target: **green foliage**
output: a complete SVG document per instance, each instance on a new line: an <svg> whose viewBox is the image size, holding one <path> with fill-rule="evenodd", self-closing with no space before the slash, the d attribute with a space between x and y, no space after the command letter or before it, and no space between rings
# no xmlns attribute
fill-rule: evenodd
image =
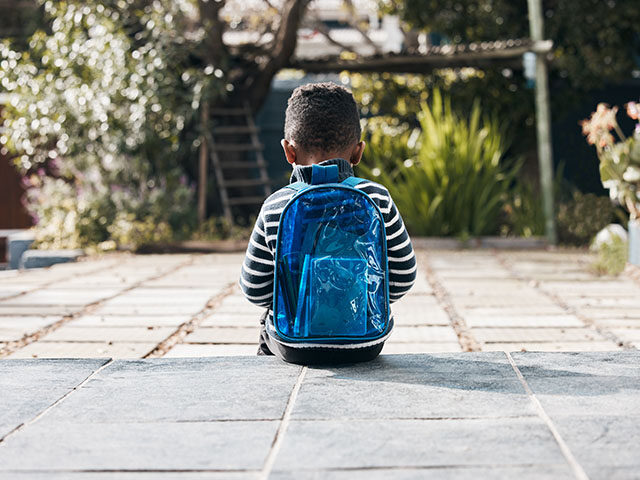
<svg viewBox="0 0 640 480"><path fill-rule="evenodd" d="M113 235L122 239L127 236L114 233L127 229L112 227L116 222L129 222L131 226L167 223L173 232L193 226L193 190L186 178L193 153L197 129L187 129L197 116L201 99L218 94L221 73L212 66L198 69L189 64L187 52L203 35L187 31L189 2L160 0L151 3L134 0L104 0L97 2L69 1L43 3L51 31L38 30L29 38L29 50L21 51L7 43L0 44L0 86L11 95L4 113L6 132L0 138L5 148L15 156L17 167L26 176L28 208L38 222L40 245L44 247L75 247L101 243Z"/></svg>
<svg viewBox="0 0 640 480"><path fill-rule="evenodd" d="M369 134L371 152L367 160L367 166L362 168L364 175L385 185L389 190L403 216L409 230L415 235L442 235L475 236L498 233L503 205L509 196L519 165L507 165L503 158L506 147L504 129L495 118L483 118L479 104L475 103L469 115L464 117L454 113L449 97L443 99L436 89L431 105L423 104L419 117L421 130L414 158L393 157L393 150L387 150L388 138L383 140L384 133L375 135ZM397 138L398 143L410 145L408 129Z"/></svg>
<svg viewBox="0 0 640 480"><path fill-rule="evenodd" d="M592 266L596 273L603 275L611 275L616 276L623 272L626 266L628 255L628 242L619 236L613 235L609 242L603 243L596 248L597 257Z"/></svg>
<svg viewBox="0 0 640 480"><path fill-rule="evenodd" d="M255 218L250 219L247 225L240 225L236 223L231 223L223 217L211 217L200 225L191 237L194 240L208 241L223 240L243 240L248 238L251 234L252 228Z"/></svg>
<svg viewBox="0 0 640 480"><path fill-rule="evenodd" d="M568 93L573 89L585 90L601 85L605 82L629 78L632 70L636 68L635 57L640 51L637 33L640 22L640 4L635 0L614 0L610 1L594 0L570 1L543 0L543 7L546 37L554 40L553 65L560 79L565 79ZM482 42L510 38L527 38L529 34L527 0L380 0L385 10L399 15L414 28L442 35L454 43Z"/></svg>
<svg viewBox="0 0 640 480"><path fill-rule="evenodd" d="M545 218L540 195L535 182L529 181L517 181L514 185L512 194L505 206L506 221L502 228L501 234L522 237L543 236L545 232Z"/></svg>
<svg viewBox="0 0 640 480"><path fill-rule="evenodd" d="M592 194L585 194L575 191L571 200L559 205L556 216L558 239L560 243L581 246L588 245L596 234L611 222L615 214L615 209L610 199Z"/></svg>

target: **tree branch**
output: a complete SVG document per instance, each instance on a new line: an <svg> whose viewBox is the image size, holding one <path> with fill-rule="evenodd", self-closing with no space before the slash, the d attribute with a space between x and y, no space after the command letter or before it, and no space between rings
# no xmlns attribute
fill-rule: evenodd
<svg viewBox="0 0 640 480"><path fill-rule="evenodd" d="M225 4L225 0L213 1L215 0L198 0L198 4L200 15L200 23L205 32L205 38L204 45L206 50L205 57L210 64L218 66L225 67L229 53L226 46L223 41L223 35L226 25L219 17L219 13Z"/></svg>
<svg viewBox="0 0 640 480"><path fill-rule="evenodd" d="M281 20L274 37L272 54L262 63L257 66L257 73L248 77L235 96L239 100L247 100L254 112L262 106L270 87L272 79L278 71L289 63L295 51L297 43L297 32L307 6L310 0L286 0L282 8Z"/></svg>
<svg viewBox="0 0 640 480"><path fill-rule="evenodd" d="M336 40L331 36L330 31L325 24L321 21L317 15L314 15L313 23L312 24L325 39L331 44L338 47L342 50L352 51L354 50L350 47L341 43Z"/></svg>
<svg viewBox="0 0 640 480"><path fill-rule="evenodd" d="M368 35L366 31L359 25L357 18L357 12L353 4L352 0L343 0L346 7L350 13L348 23L361 34L366 43L370 45L374 50L375 54L382 54L382 52L378 46L373 41Z"/></svg>

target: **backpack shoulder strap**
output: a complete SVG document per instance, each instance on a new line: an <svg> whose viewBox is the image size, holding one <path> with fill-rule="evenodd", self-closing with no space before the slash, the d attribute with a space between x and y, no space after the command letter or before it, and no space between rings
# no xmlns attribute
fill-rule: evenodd
<svg viewBox="0 0 640 480"><path fill-rule="evenodd" d="M342 184L350 187L355 188L355 186L368 180L361 178L353 176L351 176L342 181Z"/></svg>
<svg viewBox="0 0 640 480"><path fill-rule="evenodd" d="M309 187L309 185L303 182L295 182L293 183L285 186L285 188L289 188L297 192L299 192Z"/></svg>

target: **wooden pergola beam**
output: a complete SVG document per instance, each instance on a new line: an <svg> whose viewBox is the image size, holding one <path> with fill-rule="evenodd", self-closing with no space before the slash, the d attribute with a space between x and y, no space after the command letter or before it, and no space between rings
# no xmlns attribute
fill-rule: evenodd
<svg viewBox="0 0 640 480"><path fill-rule="evenodd" d="M294 59L289 63L289 67L303 70L310 73L347 71L354 72L380 72L425 73L435 69L472 67L483 68L500 66L516 68L522 68L522 55L526 52L534 52L543 55L552 50L553 42L546 40L533 42L520 40L511 40L503 42L489 42L485 45L481 44L474 44L466 46L447 46L433 48L430 52L423 54L398 54L379 56L359 57L352 59L346 59L336 56L313 59Z"/></svg>

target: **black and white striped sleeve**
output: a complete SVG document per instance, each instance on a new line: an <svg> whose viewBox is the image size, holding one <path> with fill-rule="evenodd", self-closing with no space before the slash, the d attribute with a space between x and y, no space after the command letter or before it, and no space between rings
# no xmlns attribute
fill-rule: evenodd
<svg viewBox="0 0 640 480"><path fill-rule="evenodd" d="M244 261L242 265L241 274L239 284L246 298L251 302L257 305L267 307L271 306L273 298L274 264L273 253L267 245L263 211L261 210L253 229L249 242Z"/></svg>
<svg viewBox="0 0 640 480"><path fill-rule="evenodd" d="M387 249L389 272L389 293L391 302L397 301L408 292L415 282L417 266L415 256L409 235L405 227L401 216L394 202L389 195L388 208L383 210L383 214L385 221L387 244Z"/></svg>

